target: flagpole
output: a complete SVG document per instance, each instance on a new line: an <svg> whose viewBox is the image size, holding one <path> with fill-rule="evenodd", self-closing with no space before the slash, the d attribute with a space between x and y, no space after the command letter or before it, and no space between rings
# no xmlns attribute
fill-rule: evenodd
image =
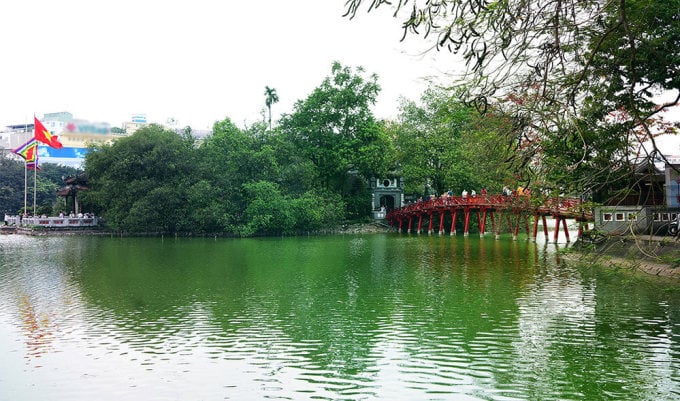
<svg viewBox="0 0 680 401"><path fill-rule="evenodd" d="M36 214L36 204L37 184L37 171L38 165L37 160L38 160L36 155L36 160L34 168L34 184L33 203L33 215L35 218Z"/></svg>
<svg viewBox="0 0 680 401"><path fill-rule="evenodd" d="M35 218L36 214L36 204L37 182L37 178L38 156L38 150L39 146L37 145L36 144L35 152L34 173L34 182L33 203L33 215ZM35 140L36 134L36 129L35 124L34 122L33 137ZM34 120L35 122L35 113L34 111Z"/></svg>
<svg viewBox="0 0 680 401"><path fill-rule="evenodd" d="M24 207L23 212L24 216L26 216L27 208L27 175L28 165L26 161L25 162L25 179L24 203Z"/></svg>
<svg viewBox="0 0 680 401"><path fill-rule="evenodd" d="M35 218L36 206L36 172L34 167L34 182L33 203L33 215ZM37 169L37 159L38 147L36 144L35 153L36 153L35 158L35 166ZM35 125L34 123L33 135L34 133L33 138L35 138ZM35 119L35 111L34 113L34 121ZM27 163L26 166L28 166Z"/></svg>

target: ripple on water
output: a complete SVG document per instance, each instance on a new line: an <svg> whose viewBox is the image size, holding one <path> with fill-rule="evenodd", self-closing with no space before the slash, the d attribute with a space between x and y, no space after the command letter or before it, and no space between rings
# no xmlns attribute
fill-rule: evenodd
<svg viewBox="0 0 680 401"><path fill-rule="evenodd" d="M369 236L343 245L321 261L306 260L316 253L310 245L294 266L239 267L236 273L223 266L175 266L165 257L162 270L150 255L143 269L91 266L86 279L78 274L79 259L37 256L35 263L4 262L0 266L0 330L9 338L20 338L8 349L25 351L27 344L43 353L28 354L43 365L41 377L15 370L45 390L70 381L86 389L83 393L93 400L99 391L110 399L126 398L124 388L138 399L226 399L423 400L624 399L622 394L678 394L679 324L669 317L675 303L650 302L650 311L630 300L619 305L596 279L581 279L577 270L555 268L537 269L540 281L520 267L477 266L468 254L463 268L453 253L444 255L447 268L428 247L426 256L413 258L399 249L373 250ZM136 289L139 302L129 301L130 283L140 279L163 281L159 296ZM37 322L35 334L52 333L31 342L25 322ZM84 395L59 393L54 400L83 399ZM421 238L399 238L419 250ZM0 258L6 258L8 247L0 241ZM523 263L521 259L501 255L507 263ZM450 246L455 239L426 240ZM98 291L108 291L108 298L98 297ZM143 388L155 388L156 394L145 393ZM267 244L278 248L287 240ZM163 252L174 246L165 240ZM195 269L209 276L193 275ZM494 243L501 253L503 243Z"/></svg>

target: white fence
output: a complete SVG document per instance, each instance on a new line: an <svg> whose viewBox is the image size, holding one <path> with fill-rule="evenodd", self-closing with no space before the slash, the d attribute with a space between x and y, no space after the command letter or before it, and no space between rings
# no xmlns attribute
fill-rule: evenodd
<svg viewBox="0 0 680 401"><path fill-rule="evenodd" d="M5 215L5 225L13 225L18 227L35 226L62 228L92 227L98 225L98 217L33 217L11 216Z"/></svg>

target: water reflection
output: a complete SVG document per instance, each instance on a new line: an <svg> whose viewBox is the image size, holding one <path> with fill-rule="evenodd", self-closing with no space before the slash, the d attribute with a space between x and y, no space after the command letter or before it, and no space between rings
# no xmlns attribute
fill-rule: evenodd
<svg viewBox="0 0 680 401"><path fill-rule="evenodd" d="M27 399L50 388L53 399L99 398L192 399L476 399L666 399L678 394L679 291L658 291L658 285L596 269L579 270L566 263L552 245L467 237L364 236L241 240L78 238L38 239L11 236L0 241L0 335L8 340L0 355L10 363L0 369L0 387L7 387L15 399ZM32 369L17 369L11 358L19 352L33 359ZM30 264L15 258L22 251Z"/></svg>
<svg viewBox="0 0 680 401"><path fill-rule="evenodd" d="M61 270L50 265L49 260L61 256L59 250L50 251L51 240L36 241L20 236L9 236L3 239L0 249L0 291L2 304L9 305L1 309L0 316L7 315L17 322L16 327L20 329L25 347L25 359L27 363L40 368L40 358L53 351L52 343L60 333L74 306L72 286L66 280ZM25 247L35 247L36 254L26 251Z"/></svg>

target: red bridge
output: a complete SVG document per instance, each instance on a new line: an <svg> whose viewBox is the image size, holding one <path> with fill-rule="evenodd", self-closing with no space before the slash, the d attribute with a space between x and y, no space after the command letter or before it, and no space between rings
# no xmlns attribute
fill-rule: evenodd
<svg viewBox="0 0 680 401"><path fill-rule="evenodd" d="M575 219L579 224L578 236L582 234L584 222L587 230L587 222L594 221L592 210L584 204L580 198L553 197L551 198L522 195L477 195L464 198L459 196L445 196L425 201L419 201L400 208L390 210L385 217L390 225L395 226L402 232L404 224L408 224L405 232L411 232L414 220L417 219L417 227L415 232L420 233L422 228L423 218L427 217L429 222L428 233L433 234L433 226L437 217L439 221L438 228L438 234L445 234L444 221L447 212L451 215L450 235L456 235L456 222L458 214L462 214L465 235L469 235L470 216L476 214L480 235L485 235L487 217L491 217L492 232L498 237L503 229L504 221L506 227L513 235L513 239L517 238L520 228L523 224L528 235L535 240L540 219L547 239L548 231L546 216L552 216L556 221L553 240L557 241L560 227L562 225L568 242L569 235L566 219ZM533 232L529 228L529 220L533 216Z"/></svg>

